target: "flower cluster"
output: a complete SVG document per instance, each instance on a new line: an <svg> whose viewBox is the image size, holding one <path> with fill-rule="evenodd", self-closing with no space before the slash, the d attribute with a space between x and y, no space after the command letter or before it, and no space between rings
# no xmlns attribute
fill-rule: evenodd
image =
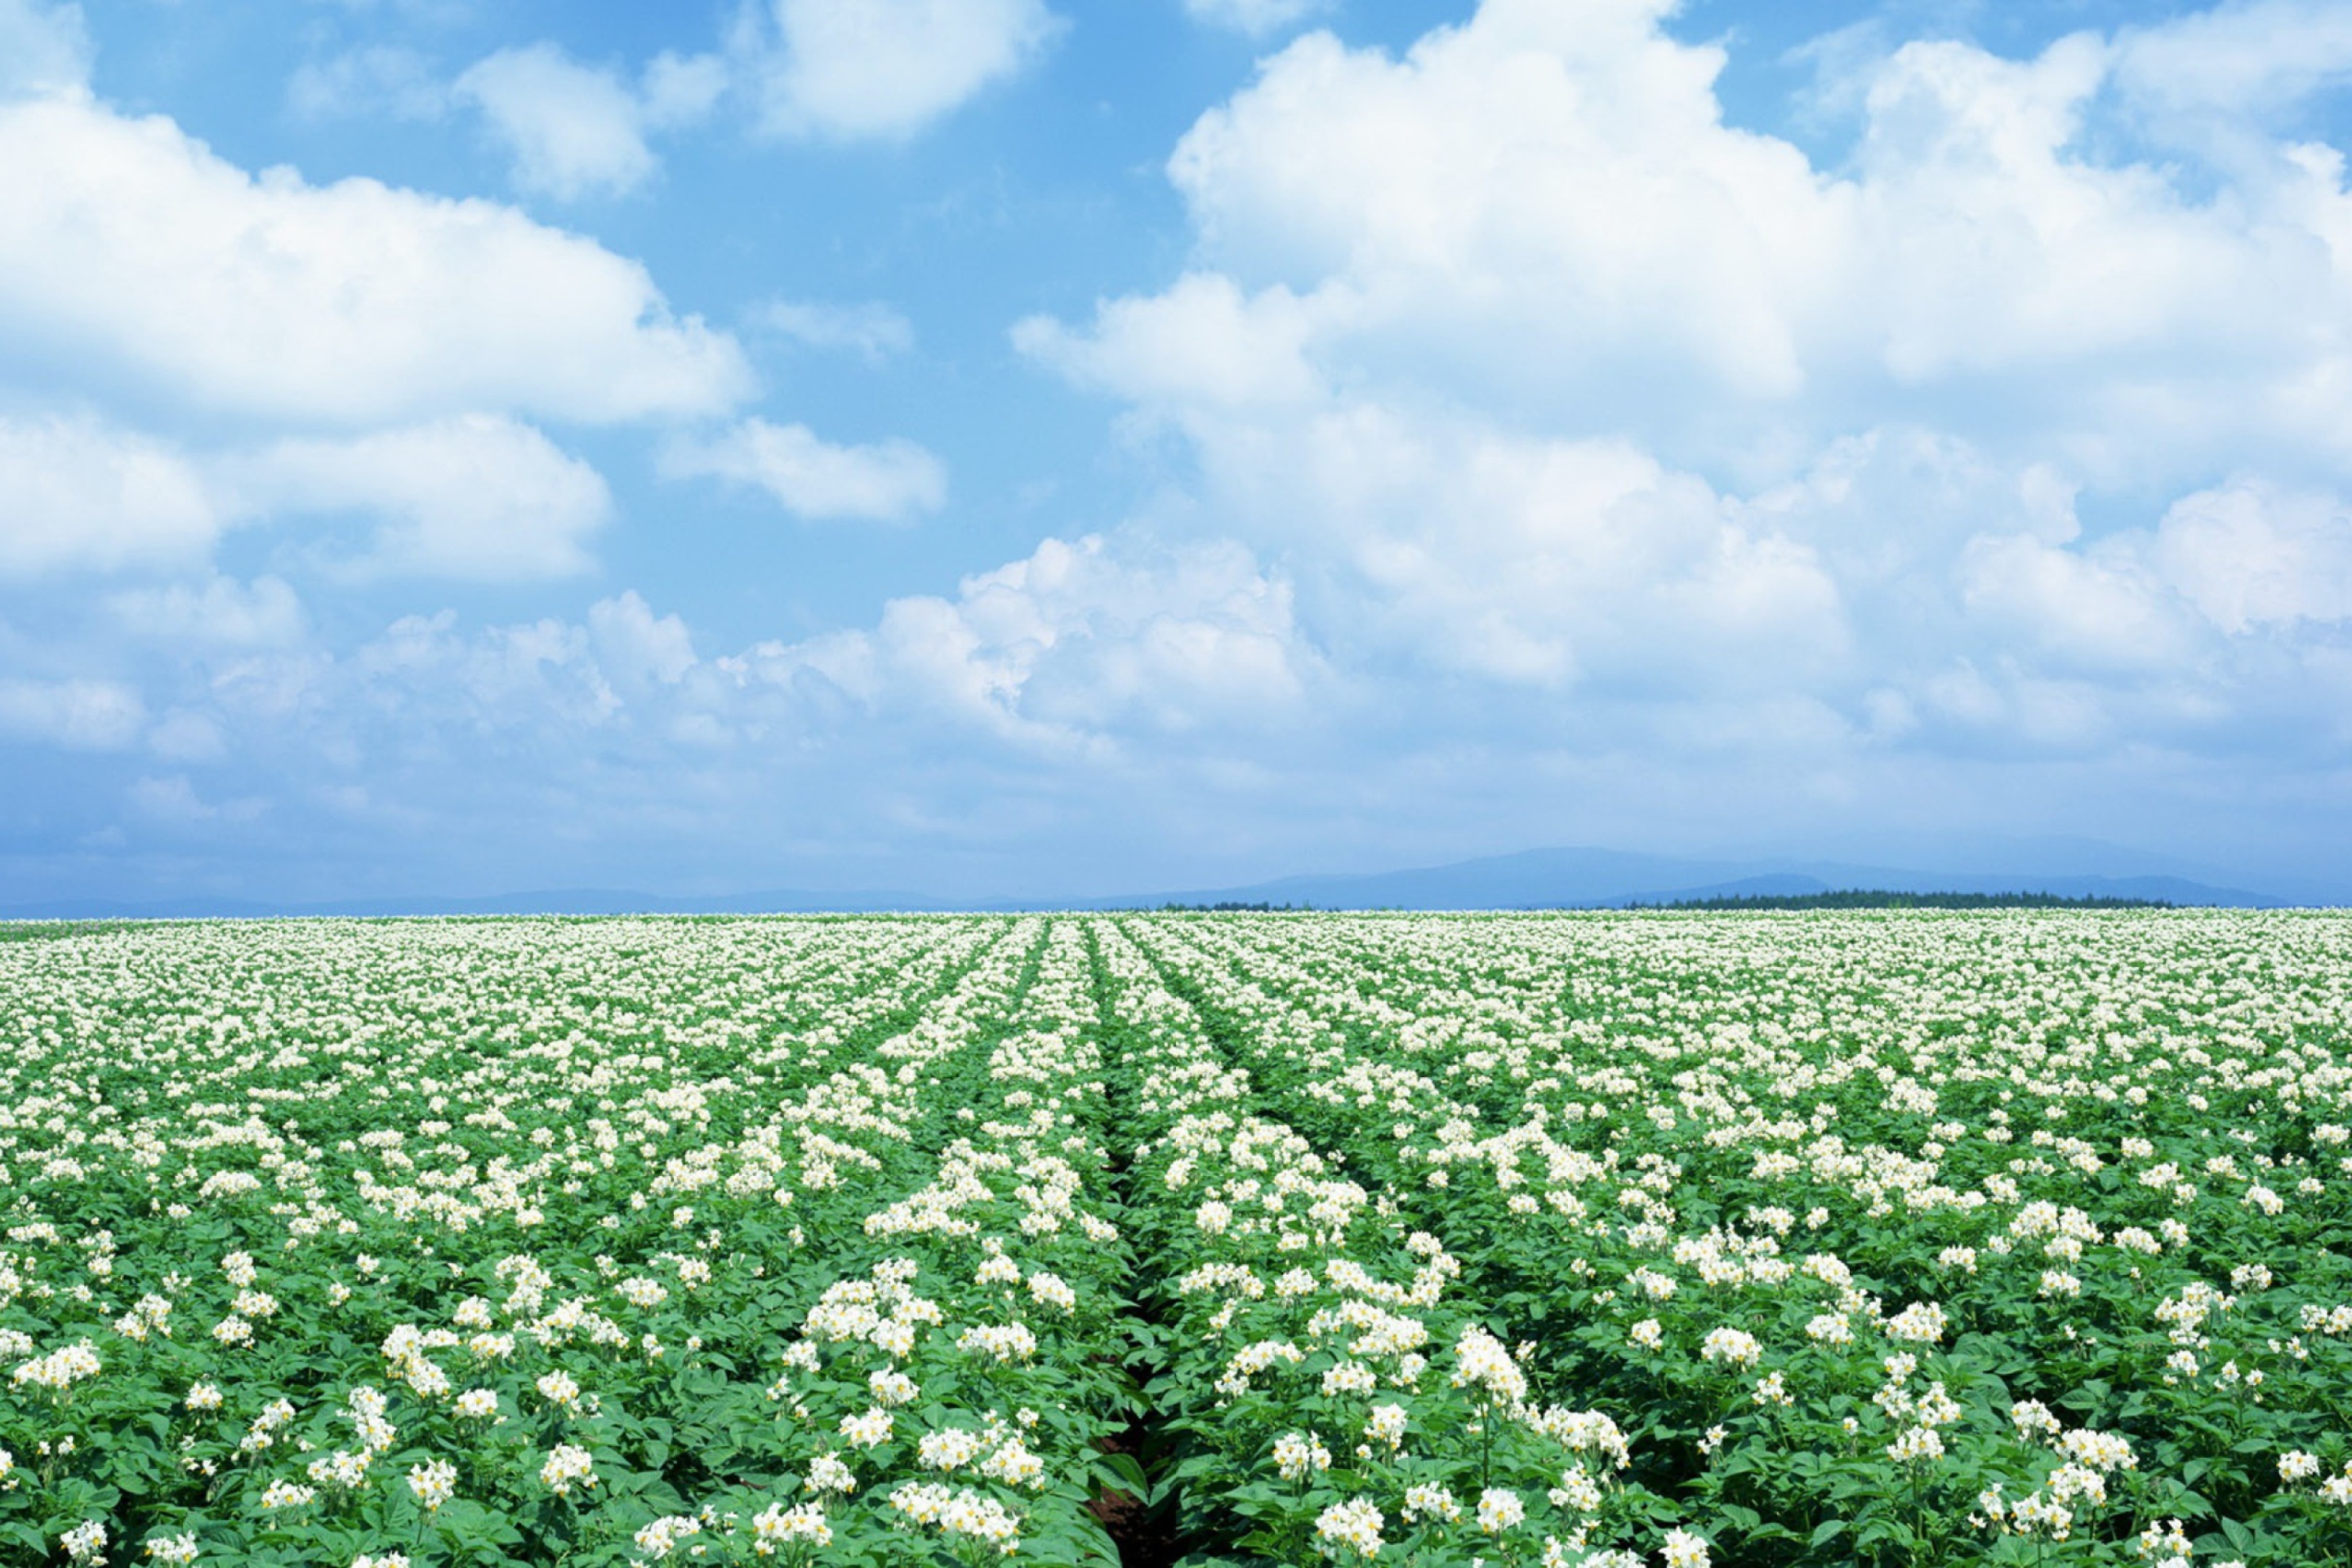
<svg viewBox="0 0 2352 1568"><path fill-rule="evenodd" d="M1 1498L64 1560L176 1563L268 1550L331 1563L382 1538L437 1562L488 1516L535 1560L584 1531L649 1559L807 1562L834 1544L1077 1556L1109 1549L1091 1510L1138 1342L1167 1363L1160 1416L1186 1427L1188 1518L1253 1522L1221 1555L1684 1566L1819 1528L1797 1452L1836 1451L1843 1520L1975 1519L2021 1547L2193 1557L2180 1524L2218 1505L2284 1559L2325 1558L2352 1506L2339 1407L2352 1363L2352 1307L2327 1258L2352 1168L2352 1076L2327 1022L2352 1015L2352 921L2337 916L2183 911L2141 916L1182 915L162 926L0 943L16 1036L0 1115L0 1361ZM2250 1462L2221 1489L2195 1434L2219 1429ZM707 1467L677 1464L673 1445L717 1422ZM1627 1431L1675 1433L1636 1467ZM138 1482L137 1511L80 1507Z"/></svg>

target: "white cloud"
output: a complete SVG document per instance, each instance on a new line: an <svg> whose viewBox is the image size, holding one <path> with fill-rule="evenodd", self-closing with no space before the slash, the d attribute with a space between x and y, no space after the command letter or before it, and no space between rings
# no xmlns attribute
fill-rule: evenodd
<svg viewBox="0 0 2352 1568"><path fill-rule="evenodd" d="M2104 79L2107 56L2095 39L2076 37L2026 63L2001 60L1958 43L1913 44L1898 51L1874 87L1859 197L1865 216L1843 270L1858 281L1870 268L1874 361L1902 389L1997 377L2042 401L2061 391L2080 391L2103 459L2122 463L2177 438L2179 426L2218 419L2225 428L2244 427L2208 382L2218 365L2304 358L2312 345L2301 324L2285 320L2277 300L2299 297L2306 308L2333 308L2333 286L2295 240L2244 214L2191 205L2154 168L2090 164L2068 153L2087 101ZM2149 384L2180 405L2158 439L2116 395Z"/></svg>
<svg viewBox="0 0 2352 1568"><path fill-rule="evenodd" d="M1189 268L1156 292L1101 301L1089 322L1023 321L1013 341L1032 357L1129 405L1126 428L1175 432L1198 475L1185 514L1285 552L1307 622L1345 668L1550 693L1565 712L1638 714L1653 742L1732 721L1726 704L1841 726L1853 745L1937 743L1952 724L2005 723L2041 744L2207 737L2270 667L2224 637L2323 635L2352 608L2343 494L2352 470L2352 197L2335 152L2262 140L2256 100L2343 74L2340 9L2270 0L2105 38L2082 34L2020 61L1954 40L1907 44L1869 60L1852 160L1822 169L1790 142L1727 125L1714 88L1725 52L1668 37L1666 0L1486 0L1466 23L1435 28L1402 54L1303 36L1185 134L1167 165L1196 231ZM2163 81L2211 113L2242 111L2225 157L2185 170L2175 152L2122 156L2105 121L2117 91L2145 110ZM2304 475L2307 492L2190 496L2155 527L2167 499L2249 462ZM2096 495L2104 536L2084 538L2081 495ZM2119 494L2150 526L2114 522Z"/></svg>
<svg viewBox="0 0 2352 1568"><path fill-rule="evenodd" d="M1266 61L1255 81L1192 127L1168 164L1199 233L1195 270L1155 298L1108 304L1098 335L1109 355L1135 313L1161 310L1205 321L1221 285L1234 293L1216 324L1255 336L1268 385L1300 374L1457 400L1553 429L1628 433L1676 461L1769 468L1878 419L1930 418L1969 438L2010 444L2032 430L2095 479L2194 477L2242 442L2288 432L2352 470L2352 353L2308 324L2345 312L2336 256L2352 254L2352 204L2329 153L2291 148L2216 202L2176 178L2175 158L2146 163L2088 156L2078 135L2118 56L2100 38L2078 36L2021 62L1953 41L1908 44L1873 66L1861 145L1845 171L1819 170L1790 142L1727 125L1712 85L1725 55L1665 36L1648 0L1565 7L1529 0L1489 0L1466 25L1435 29L1400 57L1310 34ZM1247 368L1253 354L1228 344L1220 363ZM1128 374L1152 374L1140 341Z"/></svg>
<svg viewBox="0 0 2352 1568"><path fill-rule="evenodd" d="M2352 618L2352 506L2334 495L2284 490L2259 479L2248 479L2184 497L2167 510L2151 552L2158 571L2221 630L2237 635L2256 627L2286 627L2302 621L2334 623Z"/></svg>
<svg viewBox="0 0 2352 1568"><path fill-rule="evenodd" d="M201 800L185 774L136 779L126 793L129 803L139 814L162 822L187 824L210 820L218 816L217 809Z"/></svg>
<svg viewBox="0 0 2352 1568"><path fill-rule="evenodd" d="M361 516L373 524L364 557L340 560L345 569L496 580L562 575L585 568L587 540L609 521L613 505L601 476L530 426L496 416L470 415L346 437L294 437L198 456L89 419L0 420L0 579L167 569L207 563L226 525ZM217 576L199 589L184 584L117 593L110 602L142 634L219 642L281 642L299 633L303 620L291 588L268 577L246 589Z"/></svg>
<svg viewBox="0 0 2352 1568"><path fill-rule="evenodd" d="M804 518L898 521L938 510L946 502L947 477L943 465L923 447L898 438L871 445L838 446L824 441L802 425L778 426L754 416L711 440L677 439L664 450L662 470L671 477L709 476L764 490L791 512Z"/></svg>
<svg viewBox="0 0 2352 1568"><path fill-rule="evenodd" d="M84 87L89 80L91 49L80 7L75 4L46 5L40 0L0 0L0 100L18 95L41 95L68 91Z"/></svg>
<svg viewBox="0 0 2352 1568"><path fill-rule="evenodd" d="M289 438L224 464L225 481L241 506L270 516L360 514L375 522L370 551L351 566L363 573L419 574L485 580L513 580L568 574L587 567L586 539L609 521L611 495L595 469L561 450L535 429L499 416L473 415L346 438Z"/></svg>
<svg viewBox="0 0 2352 1568"><path fill-rule="evenodd" d="M199 474L181 454L163 443L81 416L12 419L0 415L0 578L28 577L68 570L107 571L202 560L208 552L222 523Z"/></svg>
<svg viewBox="0 0 2352 1568"><path fill-rule="evenodd" d="M1048 539L1028 558L963 580L956 597L918 596L891 601L874 630L836 633L795 645L768 644L719 663L746 679L788 687L810 675L877 710L947 714L1024 743L1097 751L1134 728L1181 733L1211 726L1255 727L1294 717L1320 659L1297 634L1288 584L1262 571L1247 550L1228 541L1161 549L1089 535L1075 542Z"/></svg>
<svg viewBox="0 0 2352 1568"><path fill-rule="evenodd" d="M257 797L245 797L216 804L205 800L184 773L136 779L125 792L127 802L135 812L159 824L188 826L216 821L252 822L268 811L268 801Z"/></svg>
<svg viewBox="0 0 2352 1568"><path fill-rule="evenodd" d="M1402 58L1349 48L1327 33L1303 37L1264 65L1257 81L1190 130L1168 166L1194 216L1203 257L1249 295L1280 283L1307 296L1322 336L1410 356L1391 366L1448 385L1477 384L1499 366L1509 379L1486 394L1548 394L1581 410L1626 403L1665 382L1715 397L1780 399L1803 384L1795 331L1804 318L1842 304L1836 251L1851 219L1794 147L1724 127L1709 85L1720 54L1680 45L1654 31L1652 5L1561 6L1491 0L1467 26L1433 31Z"/></svg>
<svg viewBox="0 0 2352 1568"><path fill-rule="evenodd" d="M812 347L854 351L871 363L911 350L915 342L912 325L904 315L886 304L873 302L847 305L776 300L761 307L753 315L759 323Z"/></svg>
<svg viewBox="0 0 2352 1568"><path fill-rule="evenodd" d="M764 15L747 10L732 50L751 73L760 98L762 123L772 133L841 140L908 138L1035 58L1061 26L1041 0L772 0Z"/></svg>
<svg viewBox="0 0 2352 1568"><path fill-rule="evenodd" d="M730 68L724 56L714 54L682 56L665 51L647 65L638 91L639 111L646 124L654 129L672 129L699 123L713 111L730 86Z"/></svg>
<svg viewBox="0 0 2352 1568"><path fill-rule="evenodd" d="M1102 301L1089 331L1075 333L1045 317L1029 318L1014 326L1014 346L1058 369L1076 382L1139 402L1181 405L1239 406L1303 403L1322 390L1323 384L1304 353L1315 324L1309 306L1278 285L1250 298L1223 274L1188 274L1160 295Z"/></svg>
<svg viewBox="0 0 2352 1568"><path fill-rule="evenodd" d="M667 51L651 59L634 86L613 68L583 64L551 40L499 50L445 84L422 54L399 45L370 45L302 65L289 82L289 104L297 113L314 119L361 111L436 121L457 107L476 110L510 162L510 179L523 192L564 202L641 189L661 168L647 135L702 124L732 95L746 102L767 134L845 140L907 140L1035 58L1062 28L1042 0L749 0L719 49L690 56Z"/></svg>
<svg viewBox="0 0 2352 1568"><path fill-rule="evenodd" d="M83 751L114 751L128 748L137 738L145 721L145 708L137 693L121 683L100 679L45 680L0 678L0 735Z"/></svg>
<svg viewBox="0 0 2352 1568"><path fill-rule="evenodd" d="M68 88L0 117L0 155L30 147L53 191L5 156L0 238L0 351L119 416L1 426L16 461L97 521L1 539L16 576L193 567L106 596L109 660L45 646L43 671L108 670L122 682L11 679L0 727L25 739L140 748L156 807L226 812L237 768L286 769L314 801L401 802L440 826L526 821L652 837L688 818L772 832L782 796L814 838L1009 843L1076 858L1222 816L1297 855L1407 853L1346 843L1346 821L1447 822L1496 844L1682 823L1734 837L1801 796L1832 816L1991 814L2032 792L2086 827L2131 791L2324 796L2352 730L2352 193L2293 100L2341 75L2333 8L2272 0L2011 58L1952 40L1849 51L1854 142L1831 161L1727 122L1715 87L1725 53L1664 35L1665 0L1490 0L1404 51L1298 38L1190 132L1169 163L1194 240L1160 287L1014 329L1022 353L1108 399L1152 490L1130 530L1072 538L822 635L721 656L683 615L602 586L543 617L467 631L456 615L406 616L354 655L323 646L338 615L303 571L525 576L580 568L611 503L559 421L656 417L663 470L753 487L803 515L908 519L945 504L940 458L907 442L835 446L782 416L743 417L746 374L728 339L670 319L641 270L499 206L230 170L166 123L110 115ZM588 137L547 118L539 189L595 191L646 180L664 130L739 109L799 138L906 137L1035 58L1052 25L1042 5L762 4L724 55L664 58L638 77L585 69ZM879 360L912 339L887 307L784 302L746 326ZM140 531L118 485L130 453L181 484L183 531ZM346 90L442 116L407 64L352 64ZM17 649L71 613L10 610ZM76 237L80 189L100 193L97 239ZM2322 761L2261 773L2242 759L2264 749ZM410 275L391 305L337 303ZM313 601L245 564L251 544ZM241 558L203 569L226 523ZM1229 24L1288 8L1227 3Z"/></svg>
<svg viewBox="0 0 2352 1568"><path fill-rule="evenodd" d="M443 200L357 178L315 187L284 168L256 178L218 158L164 118L127 119L83 99L55 95L0 108L0 353L30 353L102 384L118 378L212 416L242 414L301 423L386 423L487 409L592 422L724 410L750 390L750 374L733 341L693 318L673 319L643 267L491 202Z"/></svg>
<svg viewBox="0 0 2352 1568"><path fill-rule="evenodd" d="M262 575L248 584L217 574L198 584L180 583L160 587L126 590L109 595L107 604L125 635L187 648L289 647L301 641L308 620L294 589L278 578Z"/></svg>
<svg viewBox="0 0 2352 1568"><path fill-rule="evenodd" d="M2165 110L2244 112L2263 117L2284 110L2312 91L2352 76L2352 14L2332 0L2252 0L2179 16L2150 27L2127 29L2117 38L2117 79L2126 93Z"/></svg>
<svg viewBox="0 0 2352 1568"><path fill-rule="evenodd" d="M2089 552L2055 547L2022 533L1982 536L1971 541L1960 558L1958 573L1964 601L1971 610L1997 619L2046 655L2043 667L2073 672L2077 669L2162 669L2177 664L2193 645L2171 599L2126 540Z"/></svg>
<svg viewBox="0 0 2352 1568"><path fill-rule="evenodd" d="M409 722L421 724L455 718L461 723L510 728L519 734L565 729L595 729L609 724L625 705L597 666L588 629L556 618L488 628L471 637L457 631L454 611L401 617L354 656L353 667L377 697Z"/></svg>
<svg viewBox="0 0 2352 1568"><path fill-rule="evenodd" d="M149 731L146 744L154 754L166 760L180 763L215 763L227 756L227 744L217 724L205 715L183 710L176 710L163 716Z"/></svg>
<svg viewBox="0 0 2352 1568"><path fill-rule="evenodd" d="M555 616L470 631L461 628L455 612L402 617L357 653L337 678L359 682L367 708L392 716L403 736L469 732L520 748L525 780L536 774L530 755L572 755L579 746L618 747L673 784L685 777L673 746L724 751L737 739L739 723L758 717L740 710L740 674L722 674L698 657L688 627L677 614L657 614L640 593L631 590L590 605L583 624Z"/></svg>
<svg viewBox="0 0 2352 1568"><path fill-rule="evenodd" d="M641 106L633 92L611 72L583 66L552 43L499 51L475 64L457 79L454 94L479 109L493 134L512 156L513 181L522 190L569 201L593 195L624 195L641 186L656 174L659 164L643 139Z"/></svg>
<svg viewBox="0 0 2352 1568"><path fill-rule="evenodd" d="M1186 15L1201 22L1261 37L1332 10L1336 0L1183 0Z"/></svg>
<svg viewBox="0 0 2352 1568"><path fill-rule="evenodd" d="M1291 543L1328 596L1314 600L1335 644L1360 658L1477 674L1503 682L1559 688L1578 679L1686 694L1790 679L1820 671L1841 656L1848 636L1841 591L1815 553L1769 516L1743 516L1703 481L1622 440L1538 438L1495 429L1479 421L1366 403L1343 405L1289 418L1193 419L1218 508Z"/></svg>
<svg viewBox="0 0 2352 1568"><path fill-rule="evenodd" d="M724 55L661 53L649 62L634 88L611 68L583 65L552 41L499 50L446 81L427 57L405 46L375 43L299 66L289 82L289 106L297 115L314 120L376 113L408 121L439 121L464 109L478 112L492 141L509 156L512 184L527 193L566 201L633 193L655 176L661 167L646 135L696 126L709 118L731 85L735 68Z"/></svg>
<svg viewBox="0 0 2352 1568"><path fill-rule="evenodd" d="M682 619L674 614L657 618L641 595L631 589L616 598L599 601L588 612L588 631L600 665L619 684L636 688L650 680L675 686L698 662L690 635Z"/></svg>
<svg viewBox="0 0 2352 1568"><path fill-rule="evenodd" d="M300 65L289 78L288 101L294 113L308 120L324 120L362 113L387 113L402 120L428 121L440 119L449 110L449 88L439 79L427 58L413 48L395 45L368 45Z"/></svg>

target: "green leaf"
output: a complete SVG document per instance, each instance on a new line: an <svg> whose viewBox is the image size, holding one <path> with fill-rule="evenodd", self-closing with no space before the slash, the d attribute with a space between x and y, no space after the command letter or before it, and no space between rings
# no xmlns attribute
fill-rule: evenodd
<svg viewBox="0 0 2352 1568"><path fill-rule="evenodd" d="M1123 1490L1139 1499L1148 1498L1151 1489L1144 1469L1132 1455L1122 1453L1113 1453L1098 1457L1097 1465L1112 1473Z"/></svg>

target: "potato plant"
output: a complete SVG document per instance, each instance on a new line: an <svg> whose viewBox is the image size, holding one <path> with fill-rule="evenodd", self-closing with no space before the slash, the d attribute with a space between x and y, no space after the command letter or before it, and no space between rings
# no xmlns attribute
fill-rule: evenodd
<svg viewBox="0 0 2352 1568"><path fill-rule="evenodd" d="M2042 912L1457 916L1137 915L211 923L26 928L0 945L8 1038L0 1141L0 1561L54 1563L401 1564L1087 1562L1480 1564L2352 1563L2352 1219L2343 1028L2352 1015L2352 921L2320 913Z"/></svg>

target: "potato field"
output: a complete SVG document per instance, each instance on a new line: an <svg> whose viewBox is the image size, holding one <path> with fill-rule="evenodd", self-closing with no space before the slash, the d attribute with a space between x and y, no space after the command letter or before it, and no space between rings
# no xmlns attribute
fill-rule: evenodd
<svg viewBox="0 0 2352 1568"><path fill-rule="evenodd" d="M2352 1562L2352 919L2317 913L2131 912L1445 916L1167 914L209 923L0 931L0 1563L320 1568L634 1563L1560 1565L2078 1563L2299 1565Z"/></svg>

